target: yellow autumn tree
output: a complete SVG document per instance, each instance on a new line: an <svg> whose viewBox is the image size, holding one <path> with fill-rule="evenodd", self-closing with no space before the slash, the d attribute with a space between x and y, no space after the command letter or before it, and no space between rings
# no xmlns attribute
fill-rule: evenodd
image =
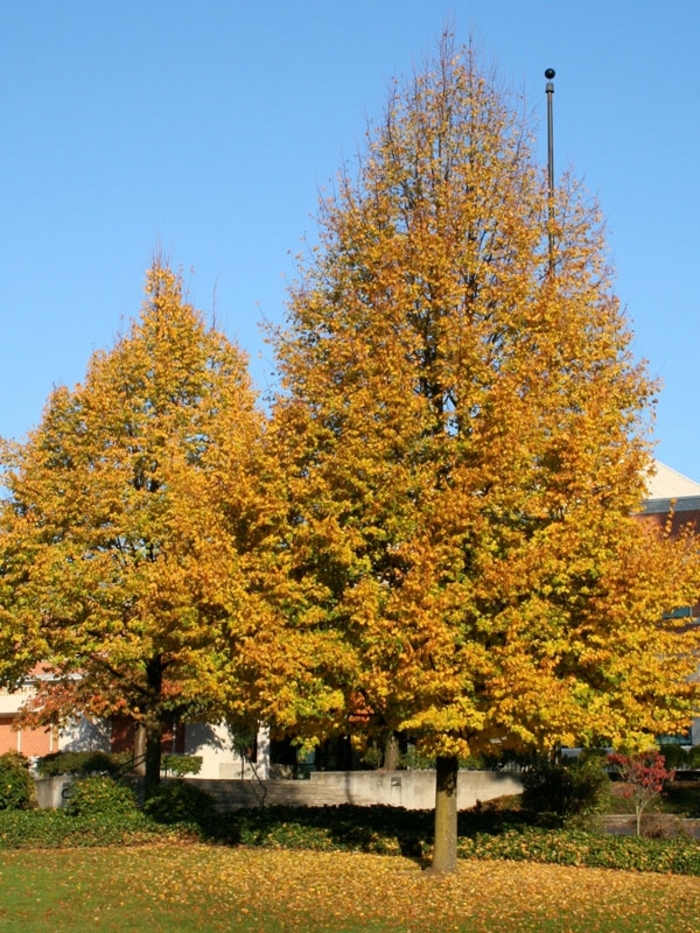
<svg viewBox="0 0 700 933"><path fill-rule="evenodd" d="M447 37L434 61L391 95L382 121L370 129L356 178L341 174L336 193L321 202L319 240L290 295L288 323L275 338L284 390L276 402L271 432L284 459L289 518L284 554L290 580L308 580L303 599L281 620L278 639L322 638L335 643L334 690L323 713L309 702L306 716L319 740L338 727L364 735L397 729L413 737L437 762L435 870L455 868L457 759L494 751L609 742L622 745L685 726L697 708L698 687L687 680L696 667L697 633L664 616L664 611L693 601L698 581L697 547L688 535L674 544L636 521L651 463L647 424L655 387L630 352L631 333L613 290L599 217L572 179L563 179L555 193L549 225L546 176L532 154L527 127L494 78L481 70L472 49L456 52ZM320 673L318 665L301 679L307 683Z"/></svg>
<svg viewBox="0 0 700 933"><path fill-rule="evenodd" d="M132 719L146 730L146 788L151 789L160 775L160 742L164 714L177 712L199 718L222 710L227 659L238 628L255 616L246 582L246 565L253 508L251 494L252 459L263 423L248 375L246 357L220 333L207 327L199 313L184 299L181 278L158 261L149 271L142 314L109 352L97 352L90 361L84 382L71 389L58 387L48 400L41 422L24 443L5 443L2 454L6 495L0 507L0 584L3 596L1 637L3 682L9 684L39 661L49 666L54 677L42 682L34 706L34 718L69 717L80 711L100 715L119 713Z"/></svg>

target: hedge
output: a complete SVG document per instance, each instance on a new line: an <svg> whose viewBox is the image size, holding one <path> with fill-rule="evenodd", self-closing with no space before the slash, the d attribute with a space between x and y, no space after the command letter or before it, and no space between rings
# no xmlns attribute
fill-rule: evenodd
<svg viewBox="0 0 700 933"><path fill-rule="evenodd" d="M538 830L533 827L519 830L511 830L497 835L481 834L459 840L459 854L461 858L486 859L501 859L573 866L579 866L680 874L700 876L700 847L695 840L682 837L665 840L648 839L629 836L615 836L575 830Z"/></svg>
<svg viewBox="0 0 700 933"><path fill-rule="evenodd" d="M117 774L128 766L132 757L130 753L109 753L101 751L75 752L62 751L49 754L39 759L37 766L37 773L43 777L50 777L66 774Z"/></svg>
<svg viewBox="0 0 700 933"><path fill-rule="evenodd" d="M138 811L129 817L112 818L105 816L72 816L63 810L9 811L0 815L0 850L31 848L40 849L86 848L100 846L138 845L153 841L159 836L165 835L163 830Z"/></svg>
<svg viewBox="0 0 700 933"><path fill-rule="evenodd" d="M73 816L63 811L7 811L0 813L0 849L143 845L156 840L189 839L225 845L330 851L361 851L380 854L401 854L420 859L429 858L432 840L432 812L410 811L387 807L356 807L345 805L337 807L309 808L280 807L244 810L221 815L214 826L202 826L192 822L163 825L139 810L129 814ZM474 830L476 815L461 814L460 858L495 859L700 876L700 844L684 837L663 840L616 836L570 829L548 829L524 825L493 827L493 831ZM465 835L465 823L472 824Z"/></svg>

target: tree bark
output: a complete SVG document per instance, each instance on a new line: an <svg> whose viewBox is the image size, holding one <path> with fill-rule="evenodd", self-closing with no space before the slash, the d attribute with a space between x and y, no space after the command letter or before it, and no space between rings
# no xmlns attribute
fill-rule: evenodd
<svg viewBox="0 0 700 933"><path fill-rule="evenodd" d="M433 860L430 871L437 873L455 872L457 868L457 791L458 758L451 756L437 757L436 769L435 827Z"/></svg>
<svg viewBox="0 0 700 933"><path fill-rule="evenodd" d="M399 743L397 733L392 731L386 737L384 747L384 753L382 766L382 770L387 771L392 771L397 770L399 759Z"/></svg>
<svg viewBox="0 0 700 933"><path fill-rule="evenodd" d="M133 751L134 769L134 773L142 777L145 773L146 749L146 731L144 725L140 722L136 722L134 728L134 747Z"/></svg>
<svg viewBox="0 0 700 933"><path fill-rule="evenodd" d="M144 721L146 736L146 762L144 786L144 794L146 798L153 794L160 784L161 762L162 712L161 708L162 698L163 667L161 656L155 656L148 661L147 668L147 678L149 702Z"/></svg>

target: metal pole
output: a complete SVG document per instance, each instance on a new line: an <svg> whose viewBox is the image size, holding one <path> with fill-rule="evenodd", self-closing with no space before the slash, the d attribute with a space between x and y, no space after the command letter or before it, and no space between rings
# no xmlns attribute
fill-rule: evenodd
<svg viewBox="0 0 700 933"><path fill-rule="evenodd" d="M548 207L548 231L549 253L549 268L551 272L554 264L553 206L554 192L554 151L553 128L553 102L554 86L552 80L555 76L555 70L549 67L544 73L546 79L548 142L548 192L549 196Z"/></svg>

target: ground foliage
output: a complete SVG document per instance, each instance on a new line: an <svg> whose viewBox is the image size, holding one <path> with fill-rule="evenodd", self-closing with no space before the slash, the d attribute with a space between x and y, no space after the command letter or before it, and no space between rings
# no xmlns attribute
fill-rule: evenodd
<svg viewBox="0 0 700 933"><path fill-rule="evenodd" d="M670 769L682 771L686 771L697 772L700 767L700 745L690 746L684 746L676 744L670 744L662 742L658 745L659 751L664 757L666 766Z"/></svg>
<svg viewBox="0 0 700 933"><path fill-rule="evenodd" d="M167 830L137 810L128 814L122 812L112 815L101 813L97 815L75 816L62 809L4 813L0 822L0 849L67 849L112 846L137 846L168 835ZM180 832L170 834L174 836L182 835L182 827Z"/></svg>
<svg viewBox="0 0 700 933"><path fill-rule="evenodd" d="M700 883L696 879L534 864L513 865L500 861L462 862L454 875L429 878L415 862L354 853L320 853L166 845L125 851L119 849L46 853L1 853L0 870L3 898L0 908L0 926L8 933L52 933L59 928L78 933L117 933L146 928L156 933L177 929L180 933L246 931L285 933L312 929L340 933L490 933L501 928L520 933L663 933L671 927L679 933L694 933L700 926Z"/></svg>
<svg viewBox="0 0 700 933"><path fill-rule="evenodd" d="M315 808L276 807L248 809L226 814L213 814L206 801L190 795L175 799L176 814L159 807L155 796L147 814L131 806L112 806L109 800L105 813L71 810L2 813L0 817L0 850L81 848L127 845L133 847L156 841L204 842L223 847L327 853L360 853L409 858L422 867L429 865L433 844L433 817L431 811L407 811L400 808L344 806ZM564 828L527 811L482 807L459 813L459 860L499 860L700 876L700 848L695 840L682 836L671 839L649 839ZM164 794L163 804L172 798Z"/></svg>
<svg viewBox="0 0 700 933"><path fill-rule="evenodd" d="M665 812L696 818L700 816L700 775L696 771L691 780L677 775L675 780L664 788L664 796L656 799ZM650 809L654 809L653 802Z"/></svg>

